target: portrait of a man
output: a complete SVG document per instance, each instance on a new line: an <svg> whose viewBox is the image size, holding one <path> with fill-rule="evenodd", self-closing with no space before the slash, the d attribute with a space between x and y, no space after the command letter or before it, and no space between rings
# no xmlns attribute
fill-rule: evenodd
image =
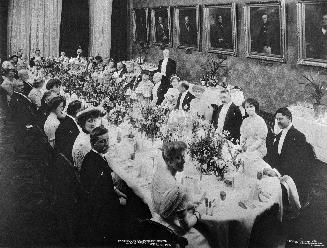
<svg viewBox="0 0 327 248"><path fill-rule="evenodd" d="M170 8L164 7L160 7L162 8L158 8L152 9L151 20L152 24L153 22L151 34L153 42L159 44L164 44L166 45L170 43L170 35L171 30L170 25Z"/></svg>
<svg viewBox="0 0 327 248"><path fill-rule="evenodd" d="M209 23L210 23L209 27L210 31L209 32L209 36L210 48L227 49L233 49L233 41L232 26L233 28L231 13L231 8L213 7L209 9Z"/></svg>
<svg viewBox="0 0 327 248"><path fill-rule="evenodd" d="M180 29L179 36L179 42L181 46L192 47L197 47L197 38L198 34L196 18L196 10L195 8L193 9L181 9L179 12L179 31Z"/></svg>
<svg viewBox="0 0 327 248"><path fill-rule="evenodd" d="M167 20L162 17L164 16L159 16L158 19L156 26L156 30L155 34L156 36L156 42L161 43L169 43L169 35L168 22Z"/></svg>
<svg viewBox="0 0 327 248"><path fill-rule="evenodd" d="M275 55L282 55L281 46L281 24L279 7L272 6L264 8L256 7L251 7L250 12L251 20L250 18L251 42L251 52L256 53L263 54L268 56Z"/></svg>
<svg viewBox="0 0 327 248"><path fill-rule="evenodd" d="M327 3L322 3L318 4L314 4L306 6L305 11L306 9L305 22L305 41L306 57L316 59L323 60L327 60Z"/></svg>

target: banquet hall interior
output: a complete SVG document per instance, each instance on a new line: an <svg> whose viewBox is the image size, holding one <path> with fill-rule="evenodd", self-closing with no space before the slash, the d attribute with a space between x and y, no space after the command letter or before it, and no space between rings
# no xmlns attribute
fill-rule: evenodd
<svg viewBox="0 0 327 248"><path fill-rule="evenodd" d="M31 0L0 0L0 247L192 247L196 248L245 247L298 248L327 246L327 4L325 0Z"/></svg>

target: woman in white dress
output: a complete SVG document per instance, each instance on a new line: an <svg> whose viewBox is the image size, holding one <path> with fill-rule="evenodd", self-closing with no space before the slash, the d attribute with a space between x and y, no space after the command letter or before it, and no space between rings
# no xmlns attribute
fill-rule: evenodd
<svg viewBox="0 0 327 248"><path fill-rule="evenodd" d="M268 133L268 129L266 124L263 118L258 115L259 107L259 103L254 99L248 98L244 103L245 110L248 117L244 119L240 129L241 136L240 139L240 144L243 149L243 153L240 154L240 158L244 161L244 167L245 173L255 177L257 176L257 172L262 170L264 168L270 167L263 159L267 152L266 143L266 138Z"/></svg>
<svg viewBox="0 0 327 248"><path fill-rule="evenodd" d="M76 139L73 146L72 155L74 163L75 166L80 170L83 161L86 154L92 149L90 141L90 134L94 129L102 124L101 116L102 117L103 116L103 112L98 108L91 107L78 113L77 117L77 122L79 126L80 126L82 130Z"/></svg>
<svg viewBox="0 0 327 248"><path fill-rule="evenodd" d="M190 104L190 113L194 119L195 118L200 117L205 119L209 121L210 115L212 112L212 108L211 110L210 104L206 103L205 98L204 100L202 96L205 91L205 88L202 86L198 85L194 85L192 88L192 93L195 97L196 98L192 100Z"/></svg>
<svg viewBox="0 0 327 248"><path fill-rule="evenodd" d="M173 88L169 88L166 94L165 94L163 102L162 101L161 106L165 107L171 110L173 110L177 103L178 95L179 97L180 92L178 89L180 79L177 75L173 75L170 79L170 83L172 87Z"/></svg>
<svg viewBox="0 0 327 248"><path fill-rule="evenodd" d="M142 76L142 80L138 86L135 91L140 102L144 102L149 103L152 95L153 84L150 80L149 77L149 73L148 71L144 71Z"/></svg>
<svg viewBox="0 0 327 248"><path fill-rule="evenodd" d="M53 148L55 145L55 134L58 127L60 123L60 119L63 119L66 115L64 111L66 103L66 102L65 98L61 96L56 96L58 97L55 97L50 101L49 106L50 113L45 122L44 127L44 131L48 138L49 143Z"/></svg>

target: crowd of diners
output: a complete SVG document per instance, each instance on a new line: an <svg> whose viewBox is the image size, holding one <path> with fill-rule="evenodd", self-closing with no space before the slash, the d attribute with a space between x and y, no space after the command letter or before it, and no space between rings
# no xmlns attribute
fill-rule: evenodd
<svg viewBox="0 0 327 248"><path fill-rule="evenodd" d="M183 171L187 146L183 141L165 143L162 148L162 156L166 164L156 170L151 186L151 191L155 215L151 215L148 208L123 181L113 172L110 160L105 156L112 142L104 112L101 108L91 107L84 109L83 103L78 99L68 103L62 92L62 82L54 77L47 81L45 77L39 77L29 83L29 71L38 67L38 61L44 60L37 49L35 55L28 63L21 53L11 56L9 60L2 63L2 74L1 91L13 119L20 130L32 125L40 128L44 133L55 154L59 154L68 160L74 168L83 187L91 196L87 205L88 209L84 229L88 231L87 237L92 244L107 244L129 237L132 220L139 218L150 218L173 232L177 236L185 237L188 242L188 247L213 247L214 239L196 228L201 221L201 203L192 201L182 186L175 180L176 173ZM68 59L63 52L57 60L63 63L69 61L85 63L87 70L94 74L104 73L106 77L122 83L127 101L133 100L166 107L172 112L176 110L195 113L210 121L219 132L228 132L230 141L241 143L241 157L244 161L249 175L256 176L258 171L267 176L280 177L287 175L293 178L300 196L300 202L304 203L309 192L310 174L314 161L313 153L303 134L292 125L292 114L286 107L276 110L275 117L281 132L276 135L270 134L265 121L259 115L259 104L255 99L249 98L243 104L245 114L232 102L229 90L225 89L220 92L219 104L208 104L200 98L205 90L202 86L196 85L190 90L188 82L180 79L176 74L176 62L170 58L168 49L163 50L163 59L159 62L158 69L151 79L149 71L143 71L139 65L132 63L115 62L109 58L104 60L99 56L87 58L82 57L82 50L78 49L76 58ZM288 189L282 186L283 192L287 194ZM285 201L286 206L292 202Z"/></svg>

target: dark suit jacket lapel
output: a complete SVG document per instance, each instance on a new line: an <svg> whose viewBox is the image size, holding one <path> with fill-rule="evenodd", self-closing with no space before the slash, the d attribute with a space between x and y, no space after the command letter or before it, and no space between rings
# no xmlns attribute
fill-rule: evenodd
<svg viewBox="0 0 327 248"><path fill-rule="evenodd" d="M285 151L287 151L288 148L290 144L289 144L293 136L294 128L294 126L292 126L288 131L285 137L282 148L280 156L281 154L281 156L284 155Z"/></svg>
<svg viewBox="0 0 327 248"><path fill-rule="evenodd" d="M234 103L232 103L229 108L226 114L224 125L224 127L222 128L226 129L225 127L226 125L229 121L232 116L234 107L235 107Z"/></svg>

